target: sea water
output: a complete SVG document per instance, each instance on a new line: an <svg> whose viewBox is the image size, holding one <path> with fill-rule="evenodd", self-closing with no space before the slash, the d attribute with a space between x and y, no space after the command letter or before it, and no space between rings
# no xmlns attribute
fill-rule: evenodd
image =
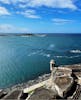
<svg viewBox="0 0 81 100"><path fill-rule="evenodd" d="M73 64L81 63L81 35L78 34L74 35L68 34L70 35L62 34L63 35L57 34L47 34L45 35L29 36L0 36L0 88L4 88L15 85L16 84L26 82L29 80L31 80L43 74L49 73L50 71L49 63L51 59L54 59L56 61L56 65Z"/></svg>

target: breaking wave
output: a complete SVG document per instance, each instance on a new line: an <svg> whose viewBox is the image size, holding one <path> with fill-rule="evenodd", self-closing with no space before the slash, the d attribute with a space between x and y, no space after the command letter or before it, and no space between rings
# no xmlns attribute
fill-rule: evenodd
<svg viewBox="0 0 81 100"><path fill-rule="evenodd" d="M70 53L81 53L81 50L71 50Z"/></svg>
<svg viewBox="0 0 81 100"><path fill-rule="evenodd" d="M67 58L68 59L80 57L81 55L77 55L75 56L53 56L56 58Z"/></svg>
<svg viewBox="0 0 81 100"><path fill-rule="evenodd" d="M42 56L49 58L51 55L51 54L43 52L42 50L39 50L28 54L28 56L33 56L37 55Z"/></svg>

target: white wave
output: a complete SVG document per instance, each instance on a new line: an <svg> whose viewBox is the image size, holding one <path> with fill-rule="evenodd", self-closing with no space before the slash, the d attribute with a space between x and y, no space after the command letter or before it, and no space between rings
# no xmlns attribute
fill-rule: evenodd
<svg viewBox="0 0 81 100"><path fill-rule="evenodd" d="M59 58L63 58L65 56L55 56L53 57Z"/></svg>
<svg viewBox="0 0 81 100"><path fill-rule="evenodd" d="M79 55L75 56L71 56L68 58L76 58L81 56Z"/></svg>
<svg viewBox="0 0 81 100"><path fill-rule="evenodd" d="M72 50L69 52L74 53L81 53L81 50Z"/></svg>
<svg viewBox="0 0 81 100"><path fill-rule="evenodd" d="M47 53L46 57L50 57L52 55L48 54Z"/></svg>
<svg viewBox="0 0 81 100"><path fill-rule="evenodd" d="M51 49L50 50L54 48L56 46L54 44L50 44L47 49Z"/></svg>
<svg viewBox="0 0 81 100"><path fill-rule="evenodd" d="M43 52L42 52L38 54L49 58L51 55L52 54L47 54Z"/></svg>
<svg viewBox="0 0 81 100"><path fill-rule="evenodd" d="M54 56L57 58L68 58L68 56Z"/></svg>
<svg viewBox="0 0 81 100"><path fill-rule="evenodd" d="M55 56L53 57L60 58L65 58L69 59L70 57L70 59L80 57L81 55L78 55L74 56Z"/></svg>
<svg viewBox="0 0 81 100"><path fill-rule="evenodd" d="M41 51L35 51L37 52L33 52L27 55L30 56L35 55L39 53Z"/></svg>
<svg viewBox="0 0 81 100"><path fill-rule="evenodd" d="M29 56L38 55L36 54L40 55L44 55L43 51L41 50L36 50L38 51L34 51L28 54L28 56Z"/></svg>

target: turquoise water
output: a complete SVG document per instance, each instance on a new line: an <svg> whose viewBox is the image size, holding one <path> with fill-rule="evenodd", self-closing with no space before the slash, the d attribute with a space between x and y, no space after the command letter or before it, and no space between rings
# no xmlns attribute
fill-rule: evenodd
<svg viewBox="0 0 81 100"><path fill-rule="evenodd" d="M37 77L42 74L47 73L49 73L49 63L50 59L55 59L57 65L64 64L70 64L81 63L81 35L47 35L45 36L34 36L28 37L12 36L8 36L0 37L0 88L4 88L7 87L20 83L25 82L31 79L33 79Z"/></svg>

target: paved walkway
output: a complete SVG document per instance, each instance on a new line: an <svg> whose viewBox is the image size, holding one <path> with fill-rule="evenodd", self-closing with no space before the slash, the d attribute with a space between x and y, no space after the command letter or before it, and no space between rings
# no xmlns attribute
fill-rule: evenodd
<svg viewBox="0 0 81 100"><path fill-rule="evenodd" d="M35 85L28 87L30 88L25 88L23 91L24 93L28 93L34 90L43 86L51 80L49 79L47 80L46 80Z"/></svg>

